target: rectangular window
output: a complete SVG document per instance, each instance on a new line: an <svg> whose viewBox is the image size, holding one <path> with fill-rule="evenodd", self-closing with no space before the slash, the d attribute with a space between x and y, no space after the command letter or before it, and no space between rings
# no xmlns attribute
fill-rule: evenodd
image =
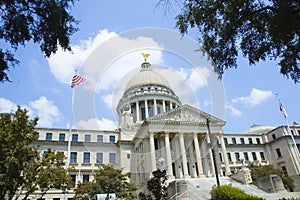
<svg viewBox="0 0 300 200"><path fill-rule="evenodd" d="M232 161L231 156L231 155L228 151L227 155L229 163L230 162Z"/></svg>
<svg viewBox="0 0 300 200"><path fill-rule="evenodd" d="M130 159L130 154L127 154L127 159Z"/></svg>
<svg viewBox="0 0 300 200"><path fill-rule="evenodd" d="M145 120L146 118L145 108L141 108L141 114L142 120Z"/></svg>
<svg viewBox="0 0 300 200"><path fill-rule="evenodd" d="M256 152L252 152L252 156L254 161L258 160L257 159Z"/></svg>
<svg viewBox="0 0 300 200"><path fill-rule="evenodd" d="M52 141L52 133L46 133L46 141Z"/></svg>
<svg viewBox="0 0 300 200"><path fill-rule="evenodd" d="M115 136L110 136L110 143L115 143Z"/></svg>
<svg viewBox="0 0 300 200"><path fill-rule="evenodd" d="M224 138L224 143L227 144L228 144L228 139L226 138Z"/></svg>
<svg viewBox="0 0 300 200"><path fill-rule="evenodd" d="M237 153L236 151L235 156L236 161L239 161L240 160L240 156L238 152Z"/></svg>
<svg viewBox="0 0 300 200"><path fill-rule="evenodd" d="M109 163L112 163L110 164L115 163L115 153L109 153Z"/></svg>
<svg viewBox="0 0 300 200"><path fill-rule="evenodd" d="M272 134L272 139L275 140L276 138L276 134Z"/></svg>
<svg viewBox="0 0 300 200"><path fill-rule="evenodd" d="M101 163L99 164L103 163L103 153L97 153L96 156L96 163Z"/></svg>
<svg viewBox="0 0 300 200"><path fill-rule="evenodd" d="M253 142L252 138L248 138L248 140L249 144L253 144Z"/></svg>
<svg viewBox="0 0 300 200"><path fill-rule="evenodd" d="M154 113L153 112L153 107L148 107L149 115L149 117L152 117Z"/></svg>
<svg viewBox="0 0 300 200"><path fill-rule="evenodd" d="M287 170L285 166L282 166L281 168L285 176L288 176Z"/></svg>
<svg viewBox="0 0 300 200"><path fill-rule="evenodd" d="M261 160L265 160L264 152L260 152L260 154Z"/></svg>
<svg viewBox="0 0 300 200"><path fill-rule="evenodd" d="M159 147L158 140L157 138L154 138L154 142L155 150L158 150Z"/></svg>
<svg viewBox="0 0 300 200"><path fill-rule="evenodd" d="M78 142L78 134L72 134L72 141L74 142Z"/></svg>
<svg viewBox="0 0 300 200"><path fill-rule="evenodd" d="M103 143L103 135L97 135L97 142L99 143Z"/></svg>
<svg viewBox="0 0 300 200"><path fill-rule="evenodd" d="M248 152L244 152L243 155L244 153L244 159L245 161L249 161Z"/></svg>
<svg viewBox="0 0 300 200"><path fill-rule="evenodd" d="M88 152L84 152L83 164L84 163L90 163L90 153Z"/></svg>
<svg viewBox="0 0 300 200"><path fill-rule="evenodd" d="M281 152L279 148L277 148L276 151L278 157L282 157L282 156Z"/></svg>
<svg viewBox="0 0 300 200"><path fill-rule="evenodd" d="M65 134L64 133L60 133L59 136L59 141L65 141Z"/></svg>
<svg viewBox="0 0 300 200"><path fill-rule="evenodd" d="M83 182L89 182L89 175L85 174L83 176Z"/></svg>
<svg viewBox="0 0 300 200"><path fill-rule="evenodd" d="M244 138L240 138L240 140L241 144L245 144L245 142Z"/></svg>
<svg viewBox="0 0 300 200"><path fill-rule="evenodd" d="M71 152L71 156L70 161L72 163L77 163L77 152Z"/></svg>
<svg viewBox="0 0 300 200"><path fill-rule="evenodd" d="M232 144L236 144L236 138L232 138Z"/></svg>
<svg viewBox="0 0 300 200"><path fill-rule="evenodd" d="M91 140L91 135L85 135L85 142L90 142Z"/></svg>
<svg viewBox="0 0 300 200"><path fill-rule="evenodd" d="M157 107L157 114L160 114L161 112L161 107Z"/></svg>
<svg viewBox="0 0 300 200"><path fill-rule="evenodd" d="M220 161L223 162L222 153L219 153Z"/></svg>
<svg viewBox="0 0 300 200"><path fill-rule="evenodd" d="M261 144L260 139L261 138L256 138L256 142L257 144Z"/></svg>

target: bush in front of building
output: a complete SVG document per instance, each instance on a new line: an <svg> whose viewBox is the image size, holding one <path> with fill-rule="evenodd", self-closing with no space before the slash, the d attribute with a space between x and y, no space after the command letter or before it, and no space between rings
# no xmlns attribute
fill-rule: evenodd
<svg viewBox="0 0 300 200"><path fill-rule="evenodd" d="M263 198L257 197L259 196L251 195L246 193L242 190L238 188L228 185L221 185L216 187L210 192L211 196L211 200L263 200Z"/></svg>

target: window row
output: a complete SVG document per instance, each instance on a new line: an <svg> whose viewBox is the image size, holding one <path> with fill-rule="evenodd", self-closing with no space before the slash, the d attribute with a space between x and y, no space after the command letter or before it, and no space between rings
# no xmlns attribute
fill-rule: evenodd
<svg viewBox="0 0 300 200"><path fill-rule="evenodd" d="M238 144L237 142L237 138L232 137L231 140L231 144ZM239 144L245 144L245 138L239 138ZM247 144L253 144L254 144L253 138L246 138L248 139L248 143ZM255 138L256 144L261 144L261 139L259 138ZM224 138L224 142L225 144L229 144L228 138Z"/></svg>
<svg viewBox="0 0 300 200"><path fill-rule="evenodd" d="M59 136L58 141L66 141L66 134L64 133L59 133ZM46 141L52 141L53 139L52 140L53 136L53 133L46 133ZM92 142L91 140L91 136L90 134L86 134L84 137L84 142ZM99 143L103 143L103 135L97 135L97 141L95 142ZM78 142L78 134L72 134L72 142ZM110 135L109 138L109 143L114 143L116 142L115 137L114 135Z"/></svg>
<svg viewBox="0 0 300 200"><path fill-rule="evenodd" d="M257 156L258 153L260 157L260 160L264 161L265 159L266 161L265 157L264 152L235 152L234 154L235 160L236 161L240 161L245 160L243 161L247 161L251 160L249 158L249 153L252 155L252 160L255 161L259 160ZM232 153L228 152L227 153L227 157L229 162L232 162L233 161L232 157ZM224 162L222 155L222 153L219 153L220 158L221 162Z"/></svg>
<svg viewBox="0 0 300 200"><path fill-rule="evenodd" d="M81 162L88 164L92 163L91 162L91 156L90 152L84 152L83 155L83 161ZM96 157L95 160L97 164L103 164L103 153L96 153ZM77 163L77 158L78 152L71 152L70 159L70 163ZM109 163L112 164L116 162L116 154L114 153L109 153Z"/></svg>

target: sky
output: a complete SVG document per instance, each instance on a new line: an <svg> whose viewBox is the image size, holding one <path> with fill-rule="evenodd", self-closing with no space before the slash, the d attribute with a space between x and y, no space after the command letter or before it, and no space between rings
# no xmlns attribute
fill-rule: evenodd
<svg viewBox="0 0 300 200"><path fill-rule="evenodd" d="M221 81L214 72L206 54L197 50L198 31L191 28L185 36L180 35L176 27L176 16L180 10L180 5L173 4L168 10L162 6L157 6L158 0L142 1L138 0L124 1L110 1L90 0L77 2L71 11L75 18L80 21L78 25L79 30L71 38L72 53L60 50L49 58L45 58L39 48L38 44L28 43L25 47L21 47L15 52L16 58L20 60L21 64L7 72L11 81L0 84L0 112L13 112L19 105L28 110L31 118L38 116L38 127L69 128L71 122L73 128L107 130L115 130L118 125L118 119L115 109L129 79L140 70L140 66L143 61L142 52L151 54L148 61L152 64L152 68L163 75L169 82L172 88L183 104L187 104L220 118L226 122L224 133L242 133L248 129L254 124L272 126L277 127L286 123L279 109L277 93L288 115L288 123L300 122L300 108L299 104L300 96L299 85L280 74L279 66L273 61L261 62L254 66L249 66L247 60L240 55L238 62L238 68L226 71ZM72 90L70 86L72 77L76 72L87 80Z"/></svg>

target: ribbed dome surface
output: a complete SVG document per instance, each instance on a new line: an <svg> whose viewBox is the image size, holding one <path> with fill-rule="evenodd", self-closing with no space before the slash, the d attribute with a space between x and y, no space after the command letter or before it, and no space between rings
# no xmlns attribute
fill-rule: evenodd
<svg viewBox="0 0 300 200"><path fill-rule="evenodd" d="M171 88L169 83L168 82L162 75L157 72L153 71L150 66L151 66L150 63L146 62L142 64L142 68L140 72L136 74L133 78L130 79L126 87L125 91L127 91L129 89L137 87L144 85L159 85Z"/></svg>

